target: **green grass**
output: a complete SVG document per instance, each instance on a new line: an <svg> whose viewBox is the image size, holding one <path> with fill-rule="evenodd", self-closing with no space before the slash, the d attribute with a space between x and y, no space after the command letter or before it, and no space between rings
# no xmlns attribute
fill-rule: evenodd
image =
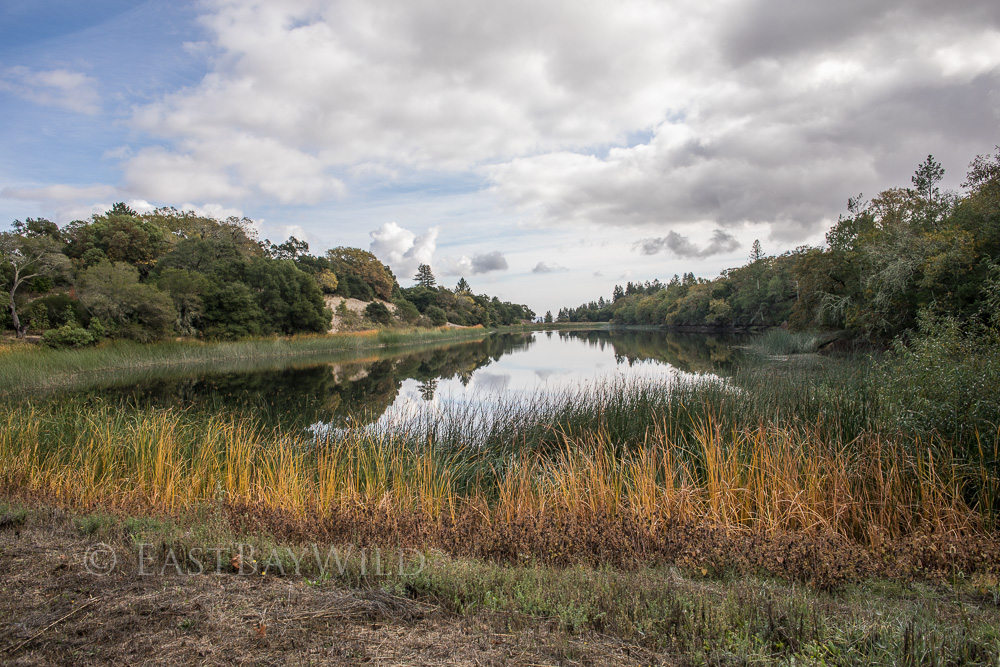
<svg viewBox="0 0 1000 667"><path fill-rule="evenodd" d="M0 355L0 394L19 395L26 391L85 387L100 381L135 381L172 372L182 376L207 369L217 373L264 368L294 359L298 363L346 360L368 352L390 355L404 349L483 337L490 333L482 329L452 329L448 330L386 330L371 334L348 334L208 343L188 340L146 344L118 341L96 347L71 350L49 350L36 346L15 346Z"/></svg>
<svg viewBox="0 0 1000 667"><path fill-rule="evenodd" d="M772 328L750 339L748 348L757 354L767 356L781 356L812 353L817 352L817 345L825 339L823 335L809 332L794 332L779 328Z"/></svg>

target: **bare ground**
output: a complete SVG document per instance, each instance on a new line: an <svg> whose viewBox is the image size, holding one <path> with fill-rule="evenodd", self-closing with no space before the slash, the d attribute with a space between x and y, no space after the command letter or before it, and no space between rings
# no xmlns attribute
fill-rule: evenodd
<svg viewBox="0 0 1000 667"><path fill-rule="evenodd" d="M227 572L188 576L174 574L142 576L135 565L122 565L109 575L92 574L85 565L85 555L94 542L57 521L51 526L0 527L0 663L18 665L154 664L369 665L620 665L660 663L650 652L603 635L566 635L551 620L522 616L487 614L456 616L429 604L395 596L380 590L349 590L330 585L311 585L306 579L239 575Z"/></svg>

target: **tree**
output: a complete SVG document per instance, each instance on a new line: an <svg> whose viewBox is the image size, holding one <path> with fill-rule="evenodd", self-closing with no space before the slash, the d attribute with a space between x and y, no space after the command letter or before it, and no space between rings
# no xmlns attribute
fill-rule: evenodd
<svg viewBox="0 0 1000 667"><path fill-rule="evenodd" d="M327 258L334 266L334 270L341 282L338 290L342 290L351 284L351 276L368 285L373 292L375 296L384 300L390 300L396 284L395 278L390 270L371 253L360 249L344 247L338 247L327 251Z"/></svg>
<svg viewBox="0 0 1000 667"><path fill-rule="evenodd" d="M432 272L430 265L426 264L420 264L418 268L417 273L414 279L419 285L428 288L434 288L436 284L436 280Z"/></svg>
<svg viewBox="0 0 1000 667"><path fill-rule="evenodd" d="M289 259L296 260L301 256L308 254L309 246L307 242L298 240L295 236L290 236L288 240L280 245L272 243L270 240L266 239L262 245L267 253L271 258L280 260Z"/></svg>
<svg viewBox="0 0 1000 667"><path fill-rule="evenodd" d="M751 263L756 262L763 258L763 254L761 245L759 240L755 240L752 245L751 254L750 252L749 260Z"/></svg>
<svg viewBox="0 0 1000 667"><path fill-rule="evenodd" d="M943 167L939 163L935 161L932 155L928 155L926 161L920 165L911 178L911 181L919 195L924 199L926 203L931 204L938 195L940 190L935 186L943 179L945 171Z"/></svg>
<svg viewBox="0 0 1000 667"><path fill-rule="evenodd" d="M469 284L463 276L457 284L455 290L455 294L471 295L471 288Z"/></svg>
<svg viewBox="0 0 1000 667"><path fill-rule="evenodd" d="M273 260L258 258L251 262L246 273L245 283L254 291L256 302L265 316L261 326L264 333L278 332L288 334L306 331L313 332L324 332L329 329L331 314L325 307L321 291L314 280L289 260Z"/></svg>
<svg viewBox="0 0 1000 667"><path fill-rule="evenodd" d="M546 323L552 323L553 321L553 316L551 310L547 310L544 319L545 324Z"/></svg>
<svg viewBox="0 0 1000 667"><path fill-rule="evenodd" d="M107 211L106 215L122 215L134 217L138 215L136 211L132 209L124 202L116 202L109 211Z"/></svg>
<svg viewBox="0 0 1000 667"><path fill-rule="evenodd" d="M447 322L447 315L443 309L437 306L429 306L425 312L426 315L434 326L444 326Z"/></svg>
<svg viewBox="0 0 1000 667"><path fill-rule="evenodd" d="M139 269L124 262L112 263L105 260L87 269L80 275L81 300L88 309L104 323L108 323L117 336L146 342L167 336L178 316L170 296L151 285L139 283Z"/></svg>
<svg viewBox="0 0 1000 667"><path fill-rule="evenodd" d="M392 315L386 306L382 303L378 301L373 301L367 305L364 312L368 319L377 324L384 325L388 325L392 320Z"/></svg>
<svg viewBox="0 0 1000 667"><path fill-rule="evenodd" d="M174 304L177 314L175 328L180 335L194 335L197 331L200 318L203 312L202 295L209 289L209 281L205 276L199 273L182 269L166 268L159 276L157 283L158 288L162 291L169 294Z"/></svg>
<svg viewBox="0 0 1000 667"><path fill-rule="evenodd" d="M139 268L144 276L168 249L169 243L162 228L141 216L133 215L127 207L123 209L113 209L103 216L93 216L90 222L75 221L66 227L66 236L69 242L66 252L72 258L85 266L93 265L105 259L115 262L125 262Z"/></svg>
<svg viewBox="0 0 1000 667"><path fill-rule="evenodd" d="M20 321L17 311L16 298L17 291L25 282L37 277L58 275L68 269L69 261L60 251L60 245L49 236L25 237L7 232L0 235L0 267L9 266L10 274L8 290L9 301L8 306L14 328L18 338L25 338L25 328Z"/></svg>

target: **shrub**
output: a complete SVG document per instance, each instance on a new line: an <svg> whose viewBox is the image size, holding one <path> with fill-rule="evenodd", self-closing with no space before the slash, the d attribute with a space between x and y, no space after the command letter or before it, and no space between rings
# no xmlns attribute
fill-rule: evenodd
<svg viewBox="0 0 1000 667"><path fill-rule="evenodd" d="M57 349L81 347L95 343L95 338L91 332L74 324L68 324L56 329L51 329L44 332L41 339L42 344L48 347Z"/></svg>
<svg viewBox="0 0 1000 667"><path fill-rule="evenodd" d="M392 315L386 306L381 302L377 301L373 301L366 306L365 311L365 315L372 321L378 324L387 325L392 321Z"/></svg>
<svg viewBox="0 0 1000 667"><path fill-rule="evenodd" d="M429 306L425 312L426 317L429 319L434 326L444 326L447 322L447 315L444 310L437 306Z"/></svg>
<svg viewBox="0 0 1000 667"><path fill-rule="evenodd" d="M412 324L420 319L421 316L419 311L413 303L403 298L398 298L393 302L397 308L397 314L400 319L409 324Z"/></svg>
<svg viewBox="0 0 1000 667"><path fill-rule="evenodd" d="M1000 330L978 322L963 322L953 317L936 315L925 311L918 316L918 330L906 344L896 340L893 355L882 365L883 389L886 406L905 430L919 432L935 431L957 441L964 441L971 447L977 435L982 439L989 439L996 435L1000 419L1000 394L996 391L1000 384Z"/></svg>

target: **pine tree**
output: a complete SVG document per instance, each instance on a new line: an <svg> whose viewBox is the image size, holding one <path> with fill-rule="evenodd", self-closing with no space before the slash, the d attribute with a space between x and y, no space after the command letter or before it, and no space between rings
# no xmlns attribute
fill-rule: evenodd
<svg viewBox="0 0 1000 667"><path fill-rule="evenodd" d="M436 284L436 280L432 272L430 265L426 264L420 264L418 268L416 276L414 278L418 285L429 288L434 288Z"/></svg>
<svg viewBox="0 0 1000 667"><path fill-rule="evenodd" d="M462 294L466 295L471 294L471 288L469 284L463 276L457 284L455 290L455 294Z"/></svg>
<svg viewBox="0 0 1000 667"><path fill-rule="evenodd" d="M943 167L939 163L935 161L932 155L928 155L926 161L920 165L911 178L911 181L920 196L924 198L927 203L932 203L939 193L939 189L936 186L943 178L945 171Z"/></svg>
<svg viewBox="0 0 1000 667"><path fill-rule="evenodd" d="M547 310L544 319L545 324L546 323L552 323L553 321L553 316L551 310Z"/></svg>
<svg viewBox="0 0 1000 667"><path fill-rule="evenodd" d="M760 242L759 240L755 240L752 246L750 255L749 260L752 263L756 262L763 258L763 254Z"/></svg>

